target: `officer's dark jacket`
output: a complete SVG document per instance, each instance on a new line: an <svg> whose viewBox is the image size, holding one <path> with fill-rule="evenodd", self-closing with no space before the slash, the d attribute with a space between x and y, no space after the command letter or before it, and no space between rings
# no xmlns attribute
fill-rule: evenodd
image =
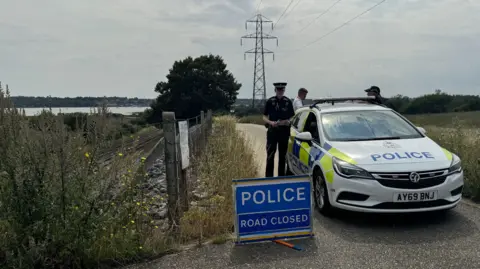
<svg viewBox="0 0 480 269"><path fill-rule="evenodd" d="M292 101L288 98L284 96L280 99L275 96L270 98L266 101L266 102L263 114L268 117L268 119L272 121L287 120L294 116L295 114L293 107Z"/></svg>
<svg viewBox="0 0 480 269"><path fill-rule="evenodd" d="M396 109L394 105L390 102L388 98L385 98L381 96L377 96L376 99L377 103L378 102L382 105L389 108L395 110L396 112Z"/></svg>

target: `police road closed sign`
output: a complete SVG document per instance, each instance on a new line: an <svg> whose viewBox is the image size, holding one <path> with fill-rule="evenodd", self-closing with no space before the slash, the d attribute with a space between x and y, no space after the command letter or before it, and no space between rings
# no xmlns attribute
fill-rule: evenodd
<svg viewBox="0 0 480 269"><path fill-rule="evenodd" d="M313 235L311 212L312 214L311 185L310 177L306 176L289 176L285 177L242 179L233 180L233 195L235 211L235 227L236 243L246 243L266 241L281 239L309 237Z"/></svg>

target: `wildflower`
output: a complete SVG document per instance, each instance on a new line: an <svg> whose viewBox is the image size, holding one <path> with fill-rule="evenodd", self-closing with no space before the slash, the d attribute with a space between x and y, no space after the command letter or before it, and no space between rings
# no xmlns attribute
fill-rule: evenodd
<svg viewBox="0 0 480 269"><path fill-rule="evenodd" d="M126 229L126 226L121 227L124 229Z"/></svg>
<svg viewBox="0 0 480 269"><path fill-rule="evenodd" d="M143 162L147 159L145 157L141 157L141 161Z"/></svg>
<svg viewBox="0 0 480 269"><path fill-rule="evenodd" d="M160 227L156 226L155 225L155 229L158 229Z"/></svg>
<svg viewBox="0 0 480 269"><path fill-rule="evenodd" d="M118 153L118 156L122 157L123 155L123 153Z"/></svg>
<svg viewBox="0 0 480 269"><path fill-rule="evenodd" d="M139 246L139 249L143 249L143 247L141 246Z"/></svg>
<svg viewBox="0 0 480 269"><path fill-rule="evenodd" d="M88 152L86 152L85 155L86 158L89 158L90 156Z"/></svg>
<svg viewBox="0 0 480 269"><path fill-rule="evenodd" d="M140 206L140 203L139 202L135 203L138 205L136 206Z"/></svg>
<svg viewBox="0 0 480 269"><path fill-rule="evenodd" d="M112 232L110 235L111 239L114 235Z"/></svg>
<svg viewBox="0 0 480 269"><path fill-rule="evenodd" d="M80 208L78 206L74 206L74 209L77 210Z"/></svg>
<svg viewBox="0 0 480 269"><path fill-rule="evenodd" d="M134 224L136 222L133 220L131 220L131 223Z"/></svg>
<svg viewBox="0 0 480 269"><path fill-rule="evenodd" d="M110 204L113 206L116 204L113 202Z"/></svg>

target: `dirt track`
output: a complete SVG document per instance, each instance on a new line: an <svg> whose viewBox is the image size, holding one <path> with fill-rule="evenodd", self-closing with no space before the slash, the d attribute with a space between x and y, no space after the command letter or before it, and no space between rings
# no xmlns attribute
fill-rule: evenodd
<svg viewBox="0 0 480 269"><path fill-rule="evenodd" d="M254 152L257 160L258 166L258 174L257 172L258 177L264 177L265 173L266 149L266 129L264 126L253 124L237 124L237 130L244 134L246 140L249 145ZM277 176L277 171L276 167L278 160L278 150L275 156L275 163L274 176Z"/></svg>

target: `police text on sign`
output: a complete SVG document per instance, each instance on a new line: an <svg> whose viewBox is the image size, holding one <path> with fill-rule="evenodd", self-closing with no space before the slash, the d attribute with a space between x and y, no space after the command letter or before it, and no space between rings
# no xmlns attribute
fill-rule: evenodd
<svg viewBox="0 0 480 269"><path fill-rule="evenodd" d="M276 178L239 180L234 181L235 210L236 214L235 219L235 229L238 243L271 240L274 238L283 238L311 236L312 232L311 225L311 185L309 176L295 176Z"/></svg>

